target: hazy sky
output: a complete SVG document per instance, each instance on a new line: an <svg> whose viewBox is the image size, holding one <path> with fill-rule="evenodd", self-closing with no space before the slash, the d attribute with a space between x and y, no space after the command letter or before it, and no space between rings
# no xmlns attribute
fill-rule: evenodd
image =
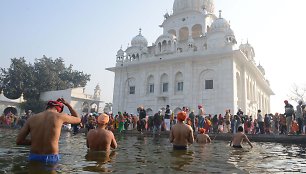
<svg viewBox="0 0 306 174"><path fill-rule="evenodd" d="M7 68L10 64L10 58L19 57L25 57L28 62L34 62L35 58L40 58L44 55L54 58L62 57L66 65L73 64L75 69L92 75L91 80L88 84L86 93L92 93L95 86L99 83L102 89L102 100L106 102L112 102L114 74L105 70L105 68L115 66L116 53L121 46L126 49L132 38L138 34L138 29L142 27L142 33L147 39L149 43L153 43L162 32L162 28L157 27L163 22L163 15L167 12L171 13L174 0L71 0L1 0L0 5L0 67ZM283 101L290 93L291 86L295 83L301 86L306 85L305 74L306 59L305 54L306 47L305 0L215 0L215 13L222 9L222 16L230 22L239 44L248 40L255 50L256 60L266 69L266 77L270 81L271 87L276 95L272 97L271 105L272 112L283 112Z"/></svg>

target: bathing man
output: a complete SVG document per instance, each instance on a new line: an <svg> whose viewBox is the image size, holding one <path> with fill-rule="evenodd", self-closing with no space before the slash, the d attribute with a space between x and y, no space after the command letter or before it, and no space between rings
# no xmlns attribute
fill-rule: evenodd
<svg viewBox="0 0 306 174"><path fill-rule="evenodd" d="M244 140L245 141L251 146L252 149L253 147L253 146L246 135L243 132L243 127L241 126L238 127L238 132L234 135L231 142L230 141L230 146L233 145L232 147L237 148L242 148L241 144Z"/></svg>
<svg viewBox="0 0 306 174"><path fill-rule="evenodd" d="M187 150L187 148L188 144L192 144L194 142L194 138L193 131L192 127L188 125L183 123L185 120L187 116L186 112L179 112L177 115L177 117L178 123L173 126L170 132L170 142L173 143L173 149L176 150Z"/></svg>
<svg viewBox="0 0 306 174"><path fill-rule="evenodd" d="M106 114L100 114L97 120L98 128L90 130L87 135L87 147L94 151L109 151L111 146L113 149L117 148L117 143L113 133L111 131L107 130L106 129L107 125L109 121L109 116Z"/></svg>
<svg viewBox="0 0 306 174"><path fill-rule="evenodd" d="M200 144L204 144L211 143L211 139L210 139L209 135L205 134L205 131L207 131L203 128L199 128L199 132L196 137L196 142Z"/></svg>
<svg viewBox="0 0 306 174"><path fill-rule="evenodd" d="M76 111L72 108L70 104L66 102L62 97L56 101L49 101L47 105L46 110L30 117L20 131L17 137L16 142L17 145L29 145L31 146L29 158L30 161L38 161L46 163L56 163L60 159L59 152L59 146L58 144L60 136L63 123L73 124L77 124L81 122L81 120L78 115ZM62 112L65 104L67 106L72 116ZM31 134L31 139L26 139L28 134Z"/></svg>

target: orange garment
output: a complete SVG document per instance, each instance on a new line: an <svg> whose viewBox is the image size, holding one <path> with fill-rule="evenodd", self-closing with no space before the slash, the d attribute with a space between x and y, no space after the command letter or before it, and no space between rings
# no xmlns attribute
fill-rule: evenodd
<svg viewBox="0 0 306 174"><path fill-rule="evenodd" d="M298 131L299 130L299 126L297 122L295 121L293 121L292 124L292 132L294 133Z"/></svg>

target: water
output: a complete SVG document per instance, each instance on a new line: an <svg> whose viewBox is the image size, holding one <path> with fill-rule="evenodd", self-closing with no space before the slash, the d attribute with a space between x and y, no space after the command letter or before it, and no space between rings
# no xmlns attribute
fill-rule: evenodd
<svg viewBox="0 0 306 174"><path fill-rule="evenodd" d="M159 137L150 137L122 135L116 135L119 148L112 152L107 154L103 152L95 153L88 152L86 146L86 140L84 134L73 135L68 132L63 132L60 141L60 151L63 159L55 166L47 165L39 163L28 162L27 157L29 153L29 147L19 146L15 146L15 138L18 131L5 129L0 129L0 173L101 173L105 172L110 173L129 173L133 174L138 173L195 173L306 173L306 159L305 146L296 145L271 143L253 143L255 148L251 149L245 144L246 148L237 150L229 147L228 142L222 141L214 141L210 144L206 145L193 144L187 151L173 151L168 139Z"/></svg>

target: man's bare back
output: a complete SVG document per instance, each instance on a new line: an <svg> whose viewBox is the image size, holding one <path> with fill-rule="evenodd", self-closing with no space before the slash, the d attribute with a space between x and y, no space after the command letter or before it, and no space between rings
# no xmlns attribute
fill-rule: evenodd
<svg viewBox="0 0 306 174"><path fill-rule="evenodd" d="M197 134L196 142L200 144L206 144L211 142L211 141L210 137L206 134L205 133L203 134Z"/></svg>
<svg viewBox="0 0 306 174"><path fill-rule="evenodd" d="M105 129L109 121L109 116L106 114L102 114L98 117L97 121L98 127L99 128L90 130L87 135L87 147L94 151L109 151L110 149L110 147L115 148L117 148L117 143L113 133L110 131Z"/></svg>
<svg viewBox="0 0 306 174"><path fill-rule="evenodd" d="M241 143L242 145L243 141L246 141L251 147L252 149L253 147L247 136L243 133L243 129L241 125L238 129L238 132L234 135L232 140L230 144L231 145L233 145L233 147L238 148L242 148Z"/></svg>
<svg viewBox="0 0 306 174"><path fill-rule="evenodd" d="M173 146L178 146L187 147L188 144L192 144L194 141L193 131L192 127L183 123L184 119L180 117L184 117L186 120L186 113L184 112L180 112L177 117L178 119L178 123L173 126L172 127L170 133L170 142L173 143ZM183 114L185 116L180 116Z"/></svg>
<svg viewBox="0 0 306 174"><path fill-rule="evenodd" d="M114 135L111 131L97 128L98 129L93 130L93 129L88 132L87 136L87 140L88 146L91 150L98 151L109 151L110 149L110 147L115 148L117 147L117 144Z"/></svg>
<svg viewBox="0 0 306 174"><path fill-rule="evenodd" d="M78 115L66 101L62 99L63 103L68 107L70 111L73 116L69 116L68 114L63 113L59 113L55 107L51 107L45 111L32 116L29 118L21 130L16 140L16 145L31 145L31 153L36 154L59 154L59 149L58 144L63 123L75 124L80 123L81 120ZM31 135L31 139L26 139L29 133Z"/></svg>

